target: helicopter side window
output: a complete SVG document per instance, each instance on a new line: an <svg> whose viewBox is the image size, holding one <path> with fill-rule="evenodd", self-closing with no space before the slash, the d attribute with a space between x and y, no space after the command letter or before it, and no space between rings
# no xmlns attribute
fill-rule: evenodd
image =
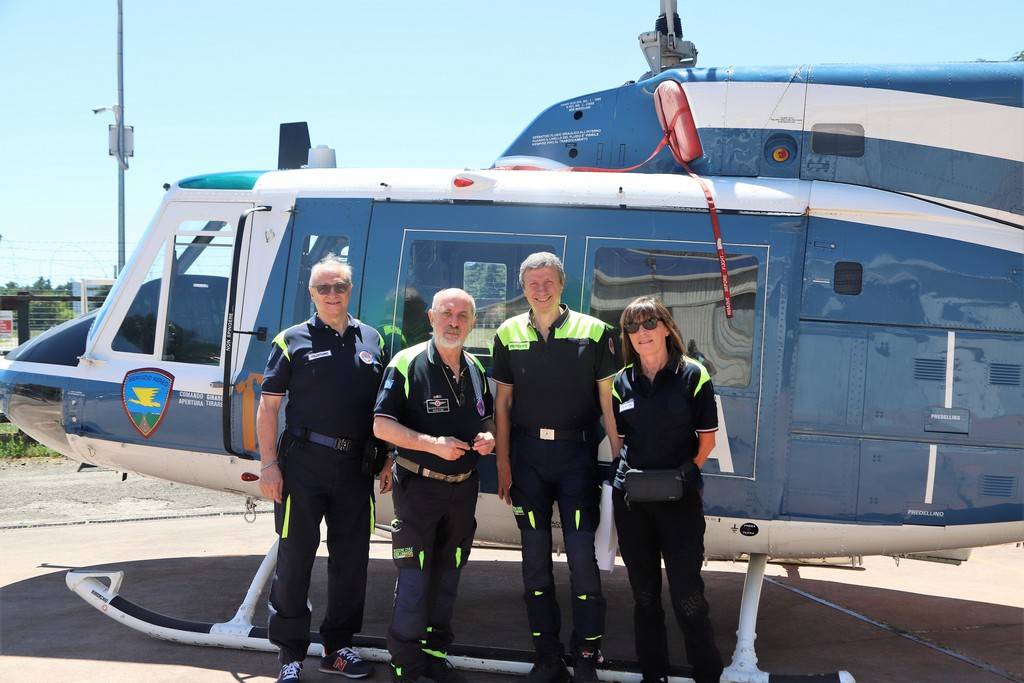
<svg viewBox="0 0 1024 683"><path fill-rule="evenodd" d="M431 331L426 312L436 291L451 287L461 287L475 298L477 309L476 325L465 341L465 349L479 356L485 364L489 363L493 337L498 326L507 318L527 311L528 307L517 281L519 264L530 254L539 251L550 251L552 247L546 244L504 244L493 241L416 240L411 243L409 262L404 290L404 306L402 310L401 335L404 347L429 339Z"/></svg>
<svg viewBox="0 0 1024 683"><path fill-rule="evenodd" d="M215 231L227 228L227 224L221 221L209 221L198 231L181 231L175 237L170 276L162 360L205 365L219 365L223 340L227 292L232 262L232 235L219 235Z"/></svg>
<svg viewBox="0 0 1024 683"><path fill-rule="evenodd" d="M600 248L596 251L591 296L590 313L618 329L621 312L630 301L642 295L656 295L668 308L681 331L687 354L704 364L717 386L744 388L751 383L758 262L756 257L743 254L727 254L734 314L731 319L725 316L721 290L719 265L715 253L633 248Z"/></svg>
<svg viewBox="0 0 1024 683"><path fill-rule="evenodd" d="M145 277L111 345L112 350L117 351L150 355L154 352L162 277L165 261L165 247L162 246Z"/></svg>

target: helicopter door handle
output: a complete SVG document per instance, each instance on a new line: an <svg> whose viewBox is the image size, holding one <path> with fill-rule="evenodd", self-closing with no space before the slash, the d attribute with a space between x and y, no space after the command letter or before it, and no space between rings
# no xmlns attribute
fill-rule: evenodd
<svg viewBox="0 0 1024 683"><path fill-rule="evenodd" d="M262 326L253 331L235 330L231 330L235 334L242 334L255 335L258 341L265 341L267 337L267 328Z"/></svg>
<svg viewBox="0 0 1024 683"><path fill-rule="evenodd" d="M221 381L211 381L210 383L210 387L213 388L217 389L221 389L224 387L224 383Z"/></svg>

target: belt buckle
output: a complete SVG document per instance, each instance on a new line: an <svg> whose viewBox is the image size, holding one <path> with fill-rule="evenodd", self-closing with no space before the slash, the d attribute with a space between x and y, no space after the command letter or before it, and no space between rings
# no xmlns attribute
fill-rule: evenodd
<svg viewBox="0 0 1024 683"><path fill-rule="evenodd" d="M343 452L347 452L351 450L351 441L346 438L339 437L335 439L334 449Z"/></svg>
<svg viewBox="0 0 1024 683"><path fill-rule="evenodd" d="M555 430L547 428L539 428L539 438L543 440L547 440L551 441L555 440Z"/></svg>

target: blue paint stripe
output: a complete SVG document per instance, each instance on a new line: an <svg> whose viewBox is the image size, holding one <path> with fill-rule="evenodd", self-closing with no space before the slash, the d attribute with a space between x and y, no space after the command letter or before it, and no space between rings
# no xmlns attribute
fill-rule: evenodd
<svg viewBox="0 0 1024 683"><path fill-rule="evenodd" d="M939 96L1013 107L1024 107L1024 62L993 62L989 63L958 63L922 65L810 65L784 67L752 67L700 68L685 70L668 71L639 84L645 88L652 88L662 80L673 79L685 82L790 82L872 88Z"/></svg>

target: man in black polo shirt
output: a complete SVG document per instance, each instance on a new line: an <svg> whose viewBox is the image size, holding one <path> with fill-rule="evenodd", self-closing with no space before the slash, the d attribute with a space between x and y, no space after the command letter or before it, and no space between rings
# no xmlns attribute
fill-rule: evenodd
<svg viewBox="0 0 1024 683"><path fill-rule="evenodd" d="M263 382L257 418L261 467L260 493L275 502L275 523L279 535L278 558L270 598L269 639L280 648L280 682L297 681L310 643L310 613L307 601L311 570L320 540L320 522L326 518L329 550L327 608L320 630L326 655L321 661L320 671L355 678L367 677L373 670L351 647L353 635L362 628L370 534L374 523L372 477L362 472L363 449L372 437L372 410L386 360L379 332L348 315L353 273L347 264L332 253L313 266L308 287L317 312L311 319L287 329L275 337ZM286 393L286 428L278 444L278 413Z"/></svg>
<svg viewBox="0 0 1024 683"><path fill-rule="evenodd" d="M520 281L531 312L505 320L495 335L493 376L497 382L496 411L499 496L511 504L521 532L525 602L538 660L526 680L538 683L568 679L560 638L561 618L554 590L551 529L552 507L556 500L560 511L565 549L570 570L574 628L571 643L575 658L573 681L595 682L606 609L594 552L594 537L599 519L600 487L596 456L598 415L602 416L614 454L620 445L611 408L611 383L617 367L610 328L598 319L569 310L559 301L566 281L561 261L554 254L542 252L530 255L520 266Z"/></svg>
<svg viewBox="0 0 1024 683"><path fill-rule="evenodd" d="M392 531L393 557L399 572L392 621L386 638L392 658L392 680L401 683L461 683L466 680L447 662L446 648L453 640L451 622L460 573L469 555L475 531L475 513L479 481L476 469L478 457L493 452L492 402L482 364L462 347L475 322L475 303L470 295L459 289L445 289L436 294L428 314L434 338L397 353L386 370L374 412L374 434L399 447L393 470L395 518Z"/></svg>

